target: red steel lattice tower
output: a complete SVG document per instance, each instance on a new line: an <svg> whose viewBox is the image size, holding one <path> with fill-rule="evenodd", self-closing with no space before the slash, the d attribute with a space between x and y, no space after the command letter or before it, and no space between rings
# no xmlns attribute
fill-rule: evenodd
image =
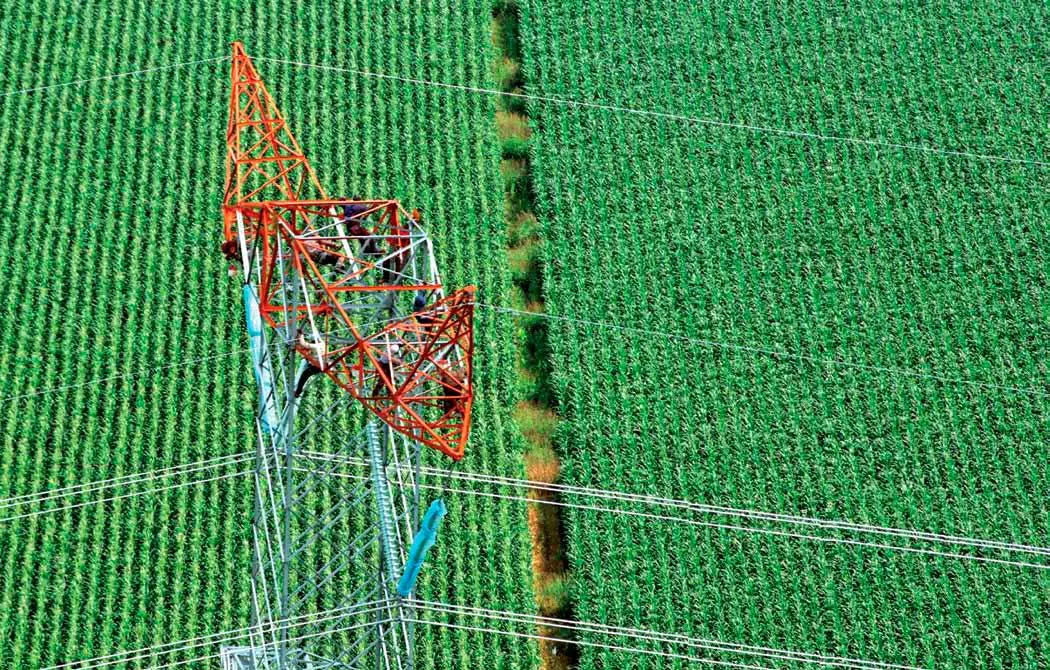
<svg viewBox="0 0 1050 670"><path fill-rule="evenodd" d="M395 200L330 199L241 43L233 44L224 201L224 252L242 264L245 277L257 290L260 314L271 328L283 332L312 371L323 372L397 432L459 461L469 434L472 399L473 286L445 295L438 273L431 242L417 220Z"/></svg>

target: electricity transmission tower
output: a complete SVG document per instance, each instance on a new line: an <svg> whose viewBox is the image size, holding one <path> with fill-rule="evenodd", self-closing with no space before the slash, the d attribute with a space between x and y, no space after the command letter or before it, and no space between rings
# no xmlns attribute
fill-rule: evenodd
<svg viewBox="0 0 1050 670"><path fill-rule="evenodd" d="M423 557L445 508L436 500L422 521L417 481L423 445L459 460L470 429L473 287L445 296L429 239L415 216L407 213L396 200L329 199L242 45L233 44L224 205L224 251L243 281L242 294L258 392L254 492L251 644L222 650L223 670L412 669L414 662L411 591ZM327 377L335 383L307 382L314 377Z"/></svg>

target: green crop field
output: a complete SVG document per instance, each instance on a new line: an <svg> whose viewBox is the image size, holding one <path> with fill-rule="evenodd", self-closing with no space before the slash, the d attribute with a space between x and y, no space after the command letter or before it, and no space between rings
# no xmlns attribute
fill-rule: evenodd
<svg viewBox="0 0 1050 670"><path fill-rule="evenodd" d="M492 56L486 3L457 3L454 8L373 0L265 5L221 1L91 2L15 1L0 8L0 155L3 165L0 231L6 266L0 278L0 364L4 368L0 425L0 498L250 450L255 396L237 281L229 279L219 251L229 64L216 61L26 93L14 91L228 55L230 40L243 40L252 55L412 74L486 85ZM0 668L29 669L248 625L251 487L247 477L235 477L31 517L34 505L4 509L0 526ZM335 194L398 198L425 211L448 286L476 283L486 300L503 303L509 282L504 259L503 197L492 98L456 97L419 87L261 61L257 63L328 190ZM456 499L420 589L424 597L530 612L529 541L522 507ZM475 430L466 462L473 469L520 476L519 448L511 430L514 348L507 325L479 314ZM420 633L423 667L534 667L537 655L528 641L435 630ZM141 375L91 385L88 381L143 371ZM67 387L52 393L9 399L49 387ZM187 667L217 668L215 659ZM123 667L152 667L149 658Z"/></svg>
<svg viewBox="0 0 1050 670"><path fill-rule="evenodd" d="M685 120L531 101L533 178L545 245L545 308L556 316L633 325L649 331L633 333L562 321L552 322L554 384L565 421L559 434L566 482L670 496L708 503L1047 546L1050 449L1050 226L1050 167L785 135ZM719 121L1048 161L1050 16L1044 3L652 3L576 0L560 3L525 1L521 20L525 78L532 93ZM928 667L1046 668L1049 662L1050 573L1043 570L574 511L567 521L577 618L759 645ZM584 648L582 668L680 667L681 661ZM783 667L792 663L687 649L694 656ZM658 332L678 333L740 347L669 339ZM739 523L723 516L697 516L710 522Z"/></svg>
<svg viewBox="0 0 1050 670"><path fill-rule="evenodd" d="M529 169L541 228L545 309L554 316L549 333L563 482L665 496L714 505L1050 547L1050 262L1049 123L1050 12L1043 3L697 3L519 0L520 37L526 93L599 103L603 108L530 100ZM0 238L7 268L0 276L0 367L0 667L30 670L248 625L252 489L241 462L154 483L122 485L38 504L10 497L243 452L253 446L254 381L250 372L239 289L219 251L228 75L229 41L244 41L330 194L397 198L424 211L447 286L478 285L484 303L511 305L504 190L494 96L353 74L342 67L495 90L513 79L513 63L493 69L492 2L408 3L374 0L256 5L218 0L14 2L0 8ZM757 655L583 634L580 668L670 668L702 663L799 669L775 650L792 650L928 668L1046 668L1050 661L1050 561L1045 550L977 549L934 538L891 537L720 513L675 513L693 523L569 508L564 516L575 618L769 648ZM420 581L423 598L521 612L534 612L526 509L519 503L449 493L449 514ZM523 444L509 411L532 372L519 370L518 326L501 312L478 308L474 430L461 470L521 477ZM420 627L420 668L535 668L541 658L527 639ZM663 514L663 507L620 505L639 514ZM119 668L155 667L148 654ZM611 644L639 647L651 655L602 648ZM258 57L322 64L311 69ZM178 667L217 668L211 658Z"/></svg>

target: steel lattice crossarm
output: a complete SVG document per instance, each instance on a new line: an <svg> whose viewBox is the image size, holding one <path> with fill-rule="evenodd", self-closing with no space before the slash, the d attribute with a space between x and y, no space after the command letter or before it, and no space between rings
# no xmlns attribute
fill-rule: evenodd
<svg viewBox="0 0 1050 670"><path fill-rule="evenodd" d="M230 207L239 203L272 200L298 200L304 198L325 198L326 194L263 81L241 43L232 44L231 91L226 139L226 184L223 203L226 240L231 240L234 233L234 221Z"/></svg>
<svg viewBox="0 0 1050 670"><path fill-rule="evenodd" d="M227 142L223 251L239 271L254 372L258 388L253 529L252 630L250 646L223 649L226 670L412 669L414 662L411 597L415 579L445 508L436 500L421 522L417 478L423 445L459 460L469 433L472 396L473 287L445 295L430 240L418 221L395 200L329 198L256 70L240 44L234 44ZM347 462L364 463L364 471L346 472ZM336 384L308 383L313 377L327 377Z"/></svg>
<svg viewBox="0 0 1050 670"><path fill-rule="evenodd" d="M227 143L227 180L224 203L224 252L240 262L245 279L256 288L261 316L273 328L283 333L313 370L327 375L398 432L457 460L462 457L469 432L472 401L473 287L445 296L430 240L418 221L394 200L353 200L328 198L288 126L240 43L234 45ZM304 199L305 193L317 193L316 199Z"/></svg>

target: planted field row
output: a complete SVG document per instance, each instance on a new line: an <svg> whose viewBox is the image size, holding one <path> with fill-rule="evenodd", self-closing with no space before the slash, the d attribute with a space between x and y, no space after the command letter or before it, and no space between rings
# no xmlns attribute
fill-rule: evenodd
<svg viewBox="0 0 1050 670"><path fill-rule="evenodd" d="M1045 522L1050 401L1046 394L1050 281L1042 258L1049 247L1050 172L1038 166L798 138L704 124L532 102L533 167L546 251L545 304L554 316L633 325L653 332L637 334L564 321L552 322L553 370L562 414L566 482L733 506L1034 544L1050 544ZM1037 122L1047 101L1039 64L1048 54L1033 30L1046 8L1002 2L969 17L963 9L903 8L885 3L857 10L810 3L789 7L682 6L651 8L583 0L556 7L525 2L522 24L526 75L534 93L755 125L965 149L1042 161L1047 130ZM572 512L568 529L578 617L749 643L933 667L1039 667L1045 659L1046 634L1036 622L1050 591L1046 573L619 520ZM583 667L665 667L658 658L600 655L584 651ZM660 332L691 335L704 343L664 337Z"/></svg>
<svg viewBox="0 0 1050 670"><path fill-rule="evenodd" d="M0 285L0 304L9 316L0 328L0 362L5 368L4 396L70 383L83 386L6 403L0 413L0 498L148 470L251 449L255 390L247 356L216 357L188 367L165 367L177 362L246 348L238 288L218 251L229 63L216 62L0 98L0 150L5 166L0 237L9 262ZM0 666L31 668L248 625L251 499L248 479L233 479L0 523ZM224 2L98 3L16 3L4 13L6 57L0 90L13 90L225 55L231 39L243 40L253 55L484 81L490 61L487 6L469 4L453 10L366 0L327 6L303 5L255 10ZM448 285L476 283L487 300L502 302L507 288L497 142L492 128L493 101L454 99L437 92L259 60L259 67L331 194L395 197L422 209ZM452 510L421 586L422 596L527 611L531 607L528 536L523 517L468 503ZM520 466L509 422L514 353L505 324L480 313L477 328L478 395L469 467L517 476ZM485 639L421 630L421 668L497 662L496 667L531 668L536 654L526 641ZM147 373L95 385L89 380L143 371Z"/></svg>

